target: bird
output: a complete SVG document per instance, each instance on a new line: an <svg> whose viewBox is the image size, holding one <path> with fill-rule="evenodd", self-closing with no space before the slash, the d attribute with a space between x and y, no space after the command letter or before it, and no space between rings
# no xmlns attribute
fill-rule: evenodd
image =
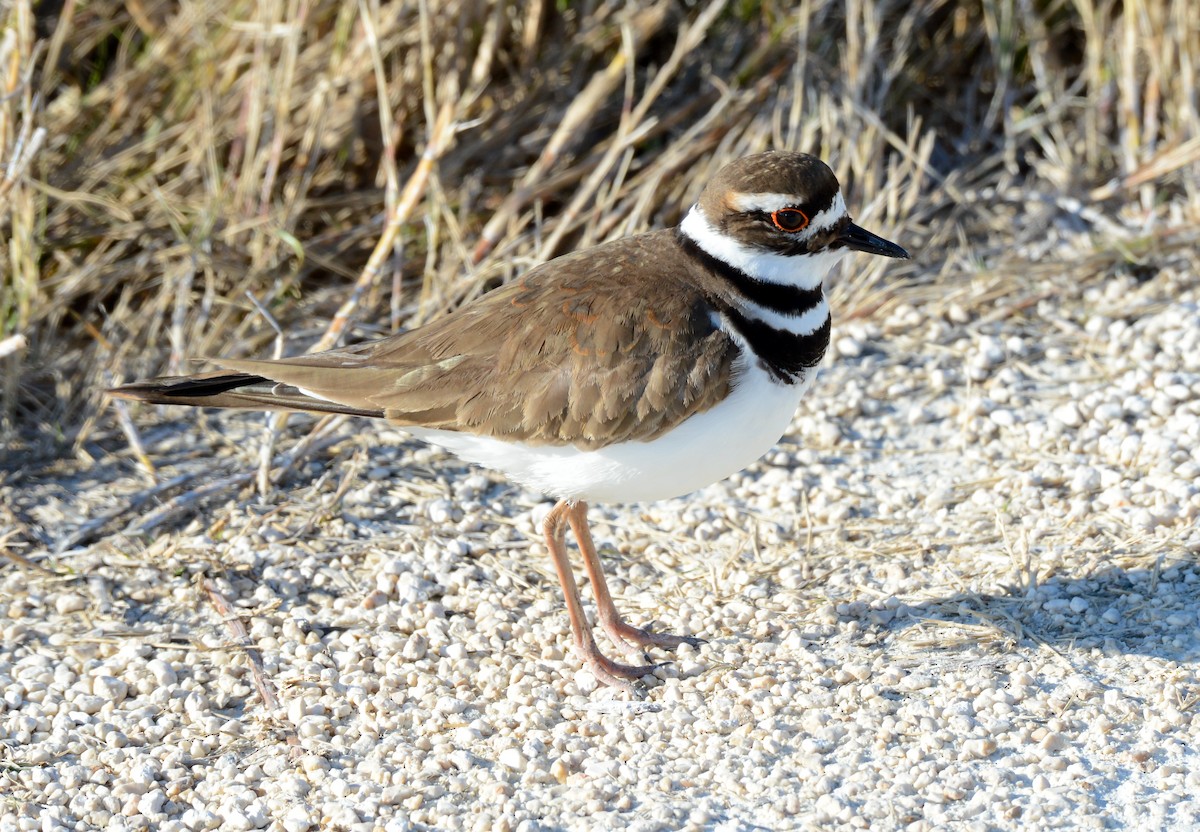
<svg viewBox="0 0 1200 832"><path fill-rule="evenodd" d="M555 500L541 528L563 591L576 653L597 682L633 692L636 682L656 670L648 651L704 643L698 638L651 631L625 622L613 601L587 522L588 504L674 499L721 480L754 463L780 440L814 381L830 340L831 316L823 286L830 269L851 251L908 260L908 251L854 224L834 172L813 154L772 150L736 159L716 172L677 226L629 236L559 256L422 326L363 343L273 360L213 358L217 371L144 380L110 389L112 396L159 404L345 414L378 419ZM611 659L598 648L568 556L565 532L571 529L594 595L599 626L622 653L639 657L633 665Z"/></svg>

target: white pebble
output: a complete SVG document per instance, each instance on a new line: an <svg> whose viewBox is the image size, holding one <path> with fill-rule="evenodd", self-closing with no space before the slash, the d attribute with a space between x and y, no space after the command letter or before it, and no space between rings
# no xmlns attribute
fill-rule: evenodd
<svg viewBox="0 0 1200 832"><path fill-rule="evenodd" d="M962 743L962 748L964 756L971 758L981 758L986 757L995 752L998 746L996 742L989 738L973 738L967 740Z"/></svg>
<svg viewBox="0 0 1200 832"><path fill-rule="evenodd" d="M501 752L498 758L499 763L509 769L515 771L523 771L527 765L527 760L519 748L514 747L510 747Z"/></svg>
<svg viewBox="0 0 1200 832"><path fill-rule="evenodd" d="M113 676L102 675L93 678L92 689L94 694L111 703L118 704L125 700L129 687L127 683Z"/></svg>
<svg viewBox="0 0 1200 832"><path fill-rule="evenodd" d="M173 667L166 662L160 659L154 659L146 663L146 670L152 674L157 684L161 687L174 686L177 682L177 675Z"/></svg>
<svg viewBox="0 0 1200 832"><path fill-rule="evenodd" d="M401 654L404 659L411 661L419 660L425 657L428 647L427 639L422 635L418 633L414 633L409 637L401 651Z"/></svg>
<svg viewBox="0 0 1200 832"><path fill-rule="evenodd" d="M1076 403L1072 402L1068 402L1055 408L1052 412L1052 417L1063 424L1069 427L1077 427L1082 424L1083 420Z"/></svg>
<svg viewBox="0 0 1200 832"><path fill-rule="evenodd" d="M55 608L58 614L64 615L81 611L87 608L87 602L85 598L75 593L66 593L59 596L55 601Z"/></svg>
<svg viewBox="0 0 1200 832"><path fill-rule="evenodd" d="M428 505L427 510L429 519L436 524L447 524L462 519L462 510L456 502L446 499L432 500Z"/></svg>
<svg viewBox="0 0 1200 832"><path fill-rule="evenodd" d="M145 794L138 800L137 805L138 813L144 816L153 816L161 814L163 807L166 802L166 796L161 789L153 789Z"/></svg>
<svg viewBox="0 0 1200 832"><path fill-rule="evenodd" d="M863 344L857 339L851 336L844 336L836 340L835 347L839 355L848 358L857 358L861 356L863 352Z"/></svg>

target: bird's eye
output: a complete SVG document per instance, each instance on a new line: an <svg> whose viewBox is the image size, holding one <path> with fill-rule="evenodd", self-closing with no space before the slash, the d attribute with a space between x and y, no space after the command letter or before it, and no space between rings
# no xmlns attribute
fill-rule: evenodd
<svg viewBox="0 0 1200 832"><path fill-rule="evenodd" d="M771 219L776 228L784 232L793 233L801 231L808 226L810 220L807 214L797 208L785 208L771 213Z"/></svg>

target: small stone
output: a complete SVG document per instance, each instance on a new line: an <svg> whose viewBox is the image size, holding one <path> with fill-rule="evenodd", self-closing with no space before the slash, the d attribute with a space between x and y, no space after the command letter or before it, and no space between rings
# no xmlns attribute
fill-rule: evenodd
<svg viewBox="0 0 1200 832"><path fill-rule="evenodd" d="M864 348L862 343L857 339L851 336L844 336L836 340L836 348L839 355L848 358L857 358L861 356Z"/></svg>
<svg viewBox="0 0 1200 832"><path fill-rule="evenodd" d="M106 701L117 704L125 700L128 692L128 684L122 680L112 676L101 675L93 678L93 693Z"/></svg>
<svg viewBox="0 0 1200 832"><path fill-rule="evenodd" d="M308 817L306 812L300 808L293 808L283 820L282 825L285 832L306 832L313 827L313 821Z"/></svg>
<svg viewBox="0 0 1200 832"><path fill-rule="evenodd" d="M376 589L366 595L362 602L363 609L371 610L381 606L387 603L388 597L386 592Z"/></svg>
<svg viewBox="0 0 1200 832"><path fill-rule="evenodd" d="M166 796L161 789L154 789L141 796L137 804L138 813L144 816L150 816L157 815L162 813L162 808L166 801Z"/></svg>
<svg viewBox="0 0 1200 832"><path fill-rule="evenodd" d="M81 611L87 608L87 603L86 599L79 595L74 593L67 593L57 597L55 604L55 609L61 615L65 615Z"/></svg>
<svg viewBox="0 0 1200 832"><path fill-rule="evenodd" d="M1054 409L1051 414L1054 419L1069 427L1077 427L1082 424L1082 417L1077 406L1074 402L1070 402Z"/></svg>
<svg viewBox="0 0 1200 832"><path fill-rule="evenodd" d="M1004 363L1006 356L1004 345L999 339L992 336L985 336L980 339L977 351L971 361L972 366L982 369L991 369Z"/></svg>
<svg viewBox="0 0 1200 832"><path fill-rule="evenodd" d="M203 830L216 828L220 823L220 818L214 813L206 809L188 808L180 817L180 823L186 828L190 830Z"/></svg>
<svg viewBox="0 0 1200 832"><path fill-rule="evenodd" d="M498 762L502 765L511 770L519 772L525 769L527 764L527 760L519 748L511 747L501 752L498 758Z"/></svg>
<svg viewBox="0 0 1200 832"><path fill-rule="evenodd" d="M822 422L817 430L817 442L819 446L828 447L836 445L841 441L841 431L837 425L831 422Z"/></svg>
<svg viewBox="0 0 1200 832"><path fill-rule="evenodd" d="M428 519L437 524L446 524L456 522L462 519L462 511L458 504L450 500L444 499L432 500L427 507Z"/></svg>
<svg viewBox="0 0 1200 832"><path fill-rule="evenodd" d="M396 583L396 595L399 602L404 603L423 603L429 600L435 587L433 583L411 572L406 572L398 576Z"/></svg>
<svg viewBox="0 0 1200 832"><path fill-rule="evenodd" d="M1045 751L1050 752L1062 751L1069 743L1067 737L1061 733L1057 732L1049 732L1043 738L1040 743L1040 747Z"/></svg>
<svg viewBox="0 0 1200 832"><path fill-rule="evenodd" d="M314 773L320 771L327 771L329 768L329 761L323 757L315 754L309 754L302 758L300 762L301 767L305 772Z"/></svg>
<svg viewBox="0 0 1200 832"><path fill-rule="evenodd" d="M438 700L435 706L435 711L442 714L461 714L468 708L468 704L463 700L459 698L448 696L442 696Z"/></svg>
<svg viewBox="0 0 1200 832"><path fill-rule="evenodd" d="M994 739L986 738L973 738L965 741L962 746L963 755L968 758L983 758L988 756L995 752L997 748L997 744Z"/></svg>
<svg viewBox="0 0 1200 832"><path fill-rule="evenodd" d="M177 674L172 666L168 663L160 659L153 659L146 663L146 670L154 677L156 683L161 687L167 687L177 684Z"/></svg>
<svg viewBox="0 0 1200 832"><path fill-rule="evenodd" d="M1094 468L1089 466L1077 469L1072 476L1070 486L1071 492L1077 494L1088 494L1098 491L1102 485L1101 473Z"/></svg>
<svg viewBox="0 0 1200 832"><path fill-rule="evenodd" d="M569 769L565 762L560 758L552 763L550 769L550 774L555 780L561 784L565 784L569 776Z"/></svg>
<svg viewBox="0 0 1200 832"><path fill-rule="evenodd" d="M1012 410L1000 408L988 415L992 422L1001 427L1011 427L1016 424L1017 419Z"/></svg>
<svg viewBox="0 0 1200 832"><path fill-rule="evenodd" d="M428 647L427 639L419 633L413 633L408 639L401 651L401 656L405 659L411 661L416 661L425 657Z"/></svg>

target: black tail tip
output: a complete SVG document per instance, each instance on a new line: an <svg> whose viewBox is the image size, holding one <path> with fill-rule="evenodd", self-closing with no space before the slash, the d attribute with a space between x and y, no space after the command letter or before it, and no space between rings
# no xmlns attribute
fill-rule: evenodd
<svg viewBox="0 0 1200 832"><path fill-rule="evenodd" d="M106 395L117 398L140 401L169 401L173 398L188 398L218 395L233 390L255 384L266 382L264 378L250 374L219 372L188 376L170 376L135 382L106 389Z"/></svg>

